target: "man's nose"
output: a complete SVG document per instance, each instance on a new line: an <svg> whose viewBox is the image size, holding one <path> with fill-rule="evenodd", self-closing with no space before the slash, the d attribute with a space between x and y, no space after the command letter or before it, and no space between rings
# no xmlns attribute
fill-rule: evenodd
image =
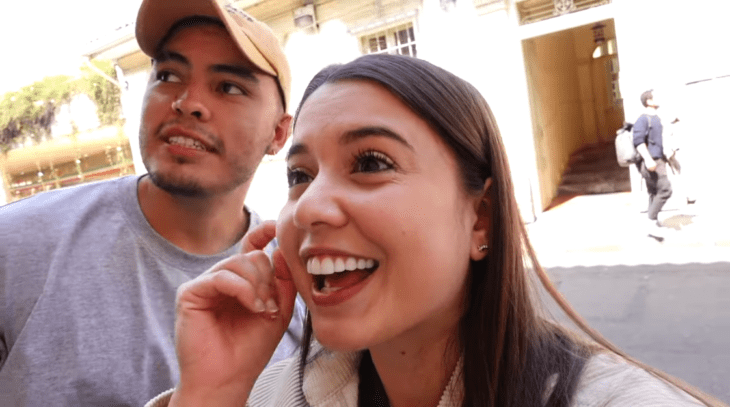
<svg viewBox="0 0 730 407"><path fill-rule="evenodd" d="M210 117L210 112L205 102L203 92L193 88L188 88L172 102L172 109L180 115L184 116L191 115L200 120L207 121Z"/></svg>

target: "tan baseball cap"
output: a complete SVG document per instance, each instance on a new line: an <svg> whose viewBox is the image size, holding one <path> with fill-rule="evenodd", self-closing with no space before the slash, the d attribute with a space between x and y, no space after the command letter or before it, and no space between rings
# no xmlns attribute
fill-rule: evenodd
<svg viewBox="0 0 730 407"><path fill-rule="evenodd" d="M231 5L225 4L227 0L143 0L138 13L135 30L137 40L140 47L144 53L152 57L161 41L176 22L182 18L199 15L216 17L222 20L231 36L238 45L241 51L262 71L276 78L283 94L285 110L289 104L291 84L291 76L289 64L276 36L267 25L257 20L244 11Z"/></svg>

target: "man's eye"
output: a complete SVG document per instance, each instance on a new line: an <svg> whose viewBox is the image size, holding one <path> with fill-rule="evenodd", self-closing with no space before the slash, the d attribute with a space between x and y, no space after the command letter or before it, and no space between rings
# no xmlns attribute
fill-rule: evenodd
<svg viewBox="0 0 730 407"><path fill-rule="evenodd" d="M302 183L310 182L312 178L307 174L303 171L299 169L293 169L287 168L287 176L288 184L290 188Z"/></svg>
<svg viewBox="0 0 730 407"><path fill-rule="evenodd" d="M247 93L243 91L243 89L236 85L231 83L225 82L220 85L220 90L222 93L236 95L244 95Z"/></svg>
<svg viewBox="0 0 730 407"><path fill-rule="evenodd" d="M168 71L159 71L156 76L157 80L161 81L162 82L168 82L177 83L181 82L181 79L176 75Z"/></svg>
<svg viewBox="0 0 730 407"><path fill-rule="evenodd" d="M371 150L367 151L361 152L355 156L352 172L354 173L359 172L370 173L391 170L395 168L395 163L383 153L376 151Z"/></svg>

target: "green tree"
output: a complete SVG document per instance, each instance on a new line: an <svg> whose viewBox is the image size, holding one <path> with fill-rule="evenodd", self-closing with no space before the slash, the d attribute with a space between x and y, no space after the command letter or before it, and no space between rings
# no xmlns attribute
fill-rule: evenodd
<svg viewBox="0 0 730 407"><path fill-rule="evenodd" d="M55 118L55 114L60 106L69 102L75 96L82 93L88 95L96 104L99 121L103 125L111 125L119 122L121 109L120 98L121 93L117 86L87 66L81 66L81 76L77 78L65 75L50 76L42 79L17 91L6 93L0 101L0 151L7 152L15 139L29 135L37 142L46 136L50 135L50 130ZM108 61L91 61L94 66L113 78L117 78L113 65Z"/></svg>

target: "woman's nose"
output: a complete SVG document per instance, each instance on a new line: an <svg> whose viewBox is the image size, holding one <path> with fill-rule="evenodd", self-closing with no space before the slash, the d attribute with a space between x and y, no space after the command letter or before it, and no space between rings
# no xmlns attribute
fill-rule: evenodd
<svg viewBox="0 0 730 407"><path fill-rule="evenodd" d="M320 172L309 184L304 192L297 200L294 210L294 222L299 228L308 229L326 225L333 227L341 227L347 223L347 215L345 207L347 200L346 189L341 182L336 182L336 176Z"/></svg>

